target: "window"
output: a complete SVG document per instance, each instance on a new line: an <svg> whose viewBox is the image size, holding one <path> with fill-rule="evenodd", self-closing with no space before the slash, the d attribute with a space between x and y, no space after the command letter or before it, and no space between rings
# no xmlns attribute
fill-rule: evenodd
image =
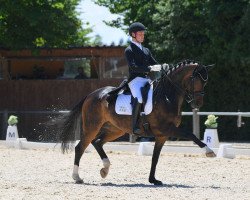
<svg viewBox="0 0 250 200"><path fill-rule="evenodd" d="M16 80L29 79L74 79L78 75L78 79L89 78L98 78L97 71L95 65L97 64L94 58L86 57L73 58L59 57L51 58L43 58L35 59L37 58L25 59L14 59L10 61L10 66L11 78ZM1 65L0 66L1 71ZM0 70L0 76L1 72Z"/></svg>
<svg viewBox="0 0 250 200"><path fill-rule="evenodd" d="M128 76L128 67L126 61L124 57L111 57L109 58L105 58L104 63L104 68L103 77L106 78L127 78Z"/></svg>
<svg viewBox="0 0 250 200"><path fill-rule="evenodd" d="M76 59L67 61L64 62L64 68L65 72L64 73L65 77L70 78L74 78L78 76L80 72L81 73L84 75L82 77L90 78L91 76L91 59L87 58L78 58L80 59Z"/></svg>

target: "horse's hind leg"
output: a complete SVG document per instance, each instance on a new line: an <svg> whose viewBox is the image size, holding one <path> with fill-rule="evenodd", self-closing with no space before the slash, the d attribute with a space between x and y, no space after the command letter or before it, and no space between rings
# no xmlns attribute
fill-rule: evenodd
<svg viewBox="0 0 250 200"><path fill-rule="evenodd" d="M75 152L74 167L72 177L76 182L77 183L81 183L84 181L80 178L79 173L79 166L80 160L84 152L93 139L95 138L99 131L101 127L101 125L100 125L96 127L94 125L90 125L86 127L85 125L84 129L85 131L83 135L81 135L81 137L80 141L75 148Z"/></svg>
<svg viewBox="0 0 250 200"><path fill-rule="evenodd" d="M100 136L95 139L91 142L97 151L103 162L103 166L104 166L100 171L101 177L104 178L108 175L109 170L110 166L110 162L108 157L105 152L103 148L103 145L107 142L112 141L125 134L124 133L124 132L110 124L105 126L101 129L101 133Z"/></svg>
<svg viewBox="0 0 250 200"><path fill-rule="evenodd" d="M86 148L86 146L84 149L82 140L80 140L80 141L75 148L75 152L74 167L72 177L76 182L77 183L81 183L84 181L80 178L79 173L79 165L81 157L83 154Z"/></svg>

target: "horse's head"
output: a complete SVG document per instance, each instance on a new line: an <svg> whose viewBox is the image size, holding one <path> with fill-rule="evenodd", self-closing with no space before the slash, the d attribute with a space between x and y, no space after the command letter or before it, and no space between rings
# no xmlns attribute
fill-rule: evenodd
<svg viewBox="0 0 250 200"><path fill-rule="evenodd" d="M203 97L205 93L204 90L204 88L208 80L208 74L207 67L203 65L196 63L189 63L187 67L191 69L187 71L187 73L183 79L183 84L182 84L185 91L185 98L188 103L190 103L191 107L194 108L200 108L203 104Z"/></svg>
<svg viewBox="0 0 250 200"><path fill-rule="evenodd" d="M156 79L158 80L155 91L156 98L160 92L162 94L158 96L164 99L165 97L170 98L172 94L182 97L190 104L192 108L200 108L203 104L204 88L208 80L208 68L212 66L206 66L190 61L185 61L175 65L163 65L161 70L160 77ZM178 99L172 98L172 101L178 101Z"/></svg>

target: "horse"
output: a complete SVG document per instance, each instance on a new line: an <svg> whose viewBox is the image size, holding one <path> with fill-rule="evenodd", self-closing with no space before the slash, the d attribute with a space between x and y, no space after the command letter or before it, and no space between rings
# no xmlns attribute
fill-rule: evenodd
<svg viewBox="0 0 250 200"><path fill-rule="evenodd" d="M155 143L153 152L150 172L148 181L155 185L162 185L163 183L155 178L155 172L161 150L165 142L170 138L181 138L191 140L204 150L207 157L216 157L215 153L205 144L198 139L193 133L182 129L179 126L181 122L181 111L182 105L185 99L193 108L200 108L203 104L204 88L208 80L208 68L210 67L195 62L185 61L161 69L160 76L151 83L154 87L153 94L153 109L151 113L146 116L147 120L150 125L150 131L153 135L155 139ZM80 141L75 147L74 167L72 176L76 183L83 183L83 179L81 179L78 172L80 160L85 150L90 143L93 145L103 162L103 167L100 171L101 177L105 178L108 174L110 166L110 161L103 148L104 144L114 140L122 136L126 133L132 133L132 117L125 115L118 115L115 111L115 101L107 101L110 92L116 87L107 86L94 91L82 99L72 110L69 115L65 117L59 135L61 143L62 151L66 152L70 147L69 143L75 141L76 129L80 135ZM140 127L143 133L142 121L140 122Z"/></svg>

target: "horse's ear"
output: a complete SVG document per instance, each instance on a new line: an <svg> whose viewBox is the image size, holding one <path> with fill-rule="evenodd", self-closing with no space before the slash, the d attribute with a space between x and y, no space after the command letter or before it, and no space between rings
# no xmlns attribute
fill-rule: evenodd
<svg viewBox="0 0 250 200"><path fill-rule="evenodd" d="M206 65L205 67L208 71L214 68L215 66L215 64L209 64L211 65Z"/></svg>

